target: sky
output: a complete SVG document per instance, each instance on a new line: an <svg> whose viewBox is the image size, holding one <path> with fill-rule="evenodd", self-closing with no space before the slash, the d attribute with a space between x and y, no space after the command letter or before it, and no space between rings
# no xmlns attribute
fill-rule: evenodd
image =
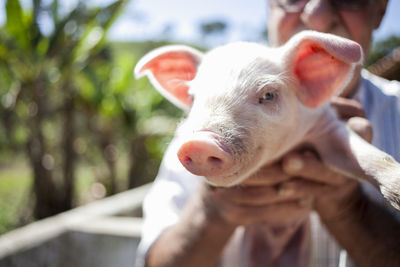
<svg viewBox="0 0 400 267"><path fill-rule="evenodd" d="M256 35L264 29L267 23L268 12L267 5L265 0L135 0L130 3L126 11L110 33L110 38L118 40L129 40L156 39L167 34L175 40L180 41L201 40L202 38L198 30L198 23L222 19L230 23L229 32L228 36L223 37L225 42L241 40L251 41L257 39ZM393 34L400 35L400 0L390 0L388 9L381 26L379 30L374 33L375 40L381 40ZM172 25L174 30L171 33L165 25Z"/></svg>
<svg viewBox="0 0 400 267"><path fill-rule="evenodd" d="M267 5L265 0L131 0L121 17L116 21L109 34L110 40L125 41L139 41L152 39L155 40L168 37L175 42L208 42L211 40L204 40L199 31L199 23L220 20L227 22L229 26L226 34L213 38L215 44L241 40L244 41L259 41L261 32L266 28L268 14ZM400 0L390 0L388 9L380 29L374 33L375 40L382 40L393 34L400 35ZM73 8L76 4L78 0L61 0L62 9L67 10ZM87 0L86 2L96 5L103 5L111 2L114 0ZM4 6L5 0L0 0L0 24L4 23ZM27 7L32 0L20 0ZM44 18L43 23L45 29L46 27L46 22ZM46 2L50 0L42 0Z"/></svg>
<svg viewBox="0 0 400 267"><path fill-rule="evenodd" d="M129 5L127 11L123 16L121 20L116 22L115 31L110 34L110 38L114 39L125 38L139 39L156 38L164 33L179 41L201 40L201 36L198 24L202 22L209 22L217 20L222 20L229 23L228 36L223 37L227 42L242 39L251 39L255 32L260 32L266 27L267 15L265 0L169 0L136 0ZM171 25L174 30L168 33L168 27L165 25Z"/></svg>

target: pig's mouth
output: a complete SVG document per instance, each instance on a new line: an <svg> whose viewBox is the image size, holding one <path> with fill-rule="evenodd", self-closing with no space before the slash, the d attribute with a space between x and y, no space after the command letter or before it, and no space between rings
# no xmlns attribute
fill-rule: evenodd
<svg viewBox="0 0 400 267"><path fill-rule="evenodd" d="M239 184L248 178L261 166L260 162L262 162L262 153L255 153L250 157L246 158L246 157L242 158L235 163L235 167L231 169L231 171L223 173L219 175L214 175L206 176L205 178L208 183L214 186L221 187L231 187Z"/></svg>

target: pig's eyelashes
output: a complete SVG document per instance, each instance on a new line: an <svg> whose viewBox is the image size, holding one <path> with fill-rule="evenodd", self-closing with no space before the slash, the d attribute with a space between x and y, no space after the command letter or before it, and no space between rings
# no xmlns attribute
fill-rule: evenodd
<svg viewBox="0 0 400 267"><path fill-rule="evenodd" d="M259 98L259 104L267 103L270 102L274 102L276 100L277 96L277 92L273 91L268 91Z"/></svg>

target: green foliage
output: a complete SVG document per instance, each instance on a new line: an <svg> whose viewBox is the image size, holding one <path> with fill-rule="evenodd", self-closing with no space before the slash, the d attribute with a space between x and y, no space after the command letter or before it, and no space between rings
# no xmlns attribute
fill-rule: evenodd
<svg viewBox="0 0 400 267"><path fill-rule="evenodd" d="M0 235L8 231L13 229L21 223L20 215L24 208L27 203L30 196L30 176L29 169L23 165L19 164L9 168L3 169L0 173Z"/></svg>
<svg viewBox="0 0 400 267"><path fill-rule="evenodd" d="M105 7L88 7L83 1L79 1L78 6L68 13L60 12L57 0L48 1L32 0L32 9L24 10L18 0L6 0L6 22L0 30L0 150L12 153L25 153L35 182L31 182L36 200L35 217L44 217L70 208L74 200L75 185L81 185L81 175L76 166L103 167L91 178L92 182L103 183L107 190L107 194L149 181L154 177L163 152L181 114L177 109L163 99L150 85L146 79L135 80L132 73L137 60L147 51L164 43L120 43L112 44L107 41L107 33L128 0L118 0ZM45 35L38 22L43 13L51 20L53 30ZM124 158L128 159L122 169L119 161ZM0 187L8 183L12 184L11 180L4 179ZM121 182L120 176L125 176L124 185L116 184Z"/></svg>
<svg viewBox="0 0 400 267"><path fill-rule="evenodd" d="M202 31L203 35L216 34L220 34L225 32L228 26L226 22L220 21L214 21L210 22L207 22L200 25L201 33Z"/></svg>
<svg viewBox="0 0 400 267"><path fill-rule="evenodd" d="M400 37L398 36L390 36L390 37L384 40L375 43L373 46L367 59L366 66L369 66L376 62L380 59L387 55L396 48L400 46Z"/></svg>

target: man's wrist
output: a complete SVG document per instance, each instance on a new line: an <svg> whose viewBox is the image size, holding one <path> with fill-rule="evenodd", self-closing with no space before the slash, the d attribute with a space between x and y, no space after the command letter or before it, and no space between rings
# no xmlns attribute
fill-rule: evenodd
<svg viewBox="0 0 400 267"><path fill-rule="evenodd" d="M212 202L208 193L202 192L193 198L187 206L185 212L183 216L183 220L189 221L192 226L200 229L203 228L203 229L207 227L208 231L231 234L237 226L228 222L221 214L217 207ZM199 190L208 190L207 188L203 188Z"/></svg>

